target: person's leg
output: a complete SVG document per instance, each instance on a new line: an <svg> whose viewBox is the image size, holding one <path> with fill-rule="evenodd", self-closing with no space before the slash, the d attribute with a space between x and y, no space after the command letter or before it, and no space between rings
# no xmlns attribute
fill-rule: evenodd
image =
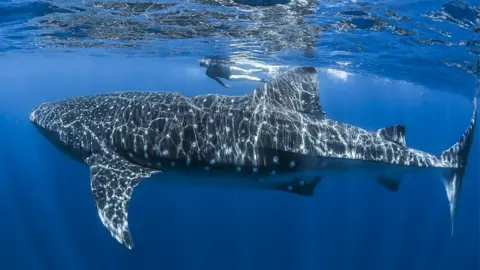
<svg viewBox="0 0 480 270"><path fill-rule="evenodd" d="M248 74L249 72L250 71L234 66L230 66L230 71L231 71L237 74L239 73Z"/></svg>
<svg viewBox="0 0 480 270"><path fill-rule="evenodd" d="M250 74L258 72L262 72L264 70L260 69L244 69L237 67L234 66L230 67L230 70L235 72L235 74Z"/></svg>
<svg viewBox="0 0 480 270"><path fill-rule="evenodd" d="M234 80L232 81L239 80L243 80L260 81L258 82L263 81L262 79L257 77L246 75L231 75L229 78L229 80Z"/></svg>
<svg viewBox="0 0 480 270"><path fill-rule="evenodd" d="M261 69L249 69L248 72L249 74L259 72L263 72L263 70Z"/></svg>

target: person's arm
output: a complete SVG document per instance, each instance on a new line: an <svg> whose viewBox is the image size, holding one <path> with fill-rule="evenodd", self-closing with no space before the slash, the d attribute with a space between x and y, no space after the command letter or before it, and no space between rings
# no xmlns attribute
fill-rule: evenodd
<svg viewBox="0 0 480 270"><path fill-rule="evenodd" d="M206 75L211 78L218 82L220 84L224 87L227 88L231 88L231 86L227 84L223 83L224 82L217 77L213 76L207 72Z"/></svg>

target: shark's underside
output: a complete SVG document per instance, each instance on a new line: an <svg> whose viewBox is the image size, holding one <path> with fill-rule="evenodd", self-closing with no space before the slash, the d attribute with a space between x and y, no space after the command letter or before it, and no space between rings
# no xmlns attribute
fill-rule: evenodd
<svg viewBox="0 0 480 270"><path fill-rule="evenodd" d="M301 195L311 196L318 182L328 172L357 168L350 163L355 160L368 169L373 164L389 165L378 174L378 182L392 190L397 190L404 168L435 168L440 170L445 184L453 219L475 127L477 110L474 100L474 113L470 124L462 138L450 148L438 155L434 155L410 148L405 144L405 127L397 125L371 132L364 129L326 118L319 101L318 77L315 69L310 67L300 67L284 73L274 80L244 96L205 95L190 97L171 92L124 92L86 96L62 101L41 104L32 111L30 118L37 128L55 145L76 159L90 166L91 186L98 212L103 223L117 240L132 249L133 244L128 227L128 203L134 188L141 180L161 171L166 173L161 178L168 178L168 172L193 173L206 179L218 173L236 175L231 180L229 176L216 178L212 183L220 185L227 183L240 186L245 185L266 189L281 190ZM403 168L399 173L391 173L394 168ZM191 180L194 185L197 178Z"/></svg>

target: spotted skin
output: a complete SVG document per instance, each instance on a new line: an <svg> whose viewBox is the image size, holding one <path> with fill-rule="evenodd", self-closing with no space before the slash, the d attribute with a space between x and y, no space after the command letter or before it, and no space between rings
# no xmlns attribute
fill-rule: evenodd
<svg viewBox="0 0 480 270"><path fill-rule="evenodd" d="M187 97L180 93L164 92L123 92L94 95L41 104L32 111L30 118L37 128L55 145L70 155L90 166L92 192L102 221L114 238L129 248L134 246L128 229L128 202L135 186L143 179L159 171L166 172L172 171L206 173L213 176L217 173L229 173L240 176L231 181L246 182L269 189L281 190L301 195L311 196L322 175L298 178L298 173L314 170L322 164L322 170L331 169L343 160L355 160L367 163L378 163L411 167L463 169L464 162L458 154L465 150L475 127L476 110L470 126L462 139L450 149L437 156L407 147L404 136L404 128L400 126L390 127L373 132L327 118L319 103L318 78L315 68L301 67L289 71L247 95L242 96L206 95ZM281 175L296 175L290 180L279 181ZM218 184L225 182L224 178L218 178ZM456 196L454 191L452 199L456 202Z"/></svg>

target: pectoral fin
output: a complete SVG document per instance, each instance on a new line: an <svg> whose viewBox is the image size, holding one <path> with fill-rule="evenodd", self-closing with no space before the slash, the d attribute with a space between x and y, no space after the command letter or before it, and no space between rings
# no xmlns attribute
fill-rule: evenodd
<svg viewBox="0 0 480 270"><path fill-rule="evenodd" d="M129 231L128 220L128 206L131 195L136 185L144 178L151 176L155 171L131 163L116 155L93 155L87 162L90 166L91 187L94 199L101 221L115 239L131 250L133 247L133 242Z"/></svg>

